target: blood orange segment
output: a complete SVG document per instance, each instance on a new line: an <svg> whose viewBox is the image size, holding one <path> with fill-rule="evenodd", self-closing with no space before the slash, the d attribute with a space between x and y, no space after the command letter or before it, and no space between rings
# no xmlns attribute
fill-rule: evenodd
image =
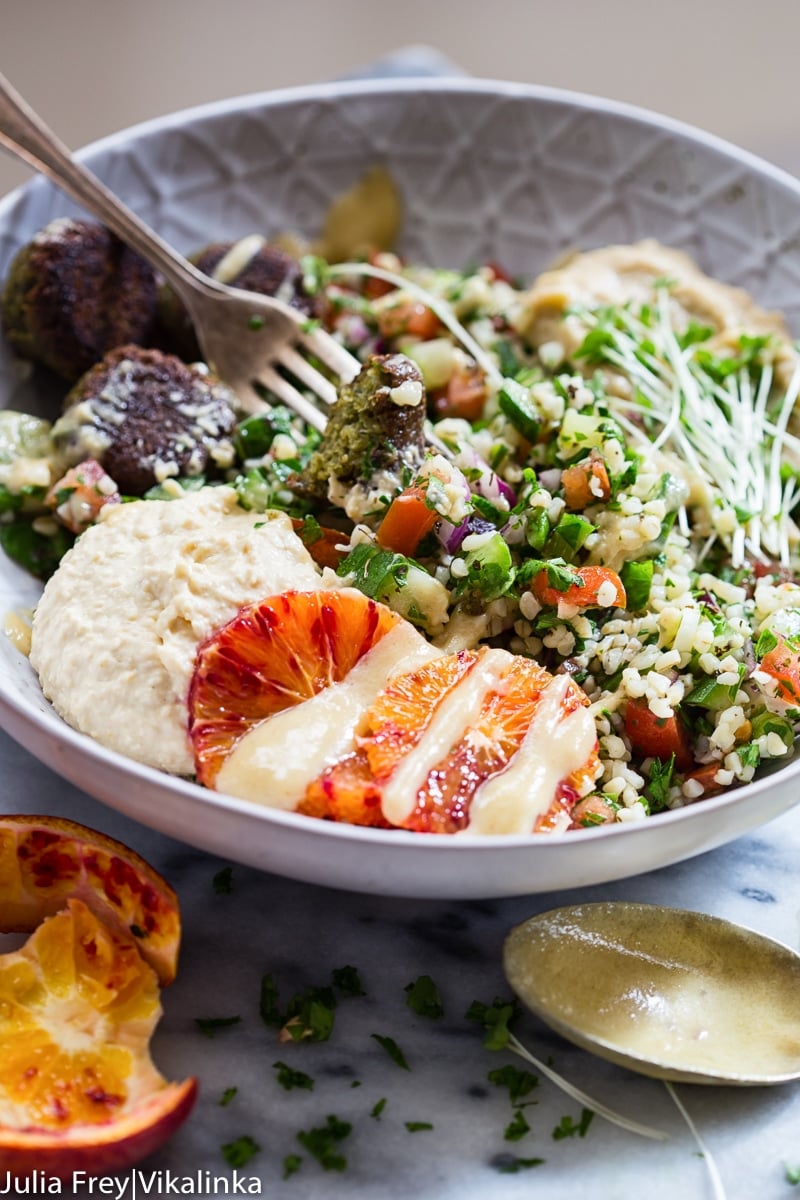
<svg viewBox="0 0 800 1200"><path fill-rule="evenodd" d="M356 663L402 619L353 588L334 591L288 592L244 607L229 624L214 633L198 650L188 698L189 734L194 750L198 777L203 784L213 787L220 768L238 740L252 728L272 715L311 698L329 685L343 680Z"/></svg>
<svg viewBox="0 0 800 1200"><path fill-rule="evenodd" d="M492 690L486 695L476 722L465 731L431 773L417 795L414 809L404 826L423 832L452 833L465 828L469 820L469 804L476 790L487 778L505 767L521 744L538 707L542 692L553 677L530 659L510 656L508 668L503 672L500 690Z"/></svg>
<svg viewBox="0 0 800 1200"><path fill-rule="evenodd" d="M180 943L180 918L177 898L172 888L143 858L127 847L101 833L69 820L46 816L11 815L0 818L0 931L29 932L45 918L63 909L69 898L80 898L113 931L135 937L141 955L156 972L162 984L170 983L175 975Z"/></svg>
<svg viewBox="0 0 800 1200"><path fill-rule="evenodd" d="M379 781L388 777L401 759L416 746L430 723L438 705L473 668L478 660L478 655L470 650L436 659L417 670L399 675L378 695L367 716L368 735L359 739L359 745L365 754L374 778Z"/></svg>
<svg viewBox="0 0 800 1200"><path fill-rule="evenodd" d="M176 1110L187 1116L196 1088L194 1080L182 1085L168 1085L150 1059L149 1042L161 1013L158 978L139 953L138 939L111 930L79 899L70 899L65 910L45 920L22 948L0 957L0 1111L4 1127L0 1136L0 1163L18 1170L28 1148L24 1140L36 1134L40 1153L49 1152L59 1165L74 1161L64 1156L66 1141L79 1130L84 1147L93 1141L92 1130L97 1129L101 1143L117 1146L138 1130L134 1144L150 1149L173 1130ZM136 1114L150 1112L143 1125ZM105 1160L100 1156L92 1164L102 1168ZM152 1102L163 1092L163 1104Z"/></svg>
<svg viewBox="0 0 800 1200"><path fill-rule="evenodd" d="M395 677L379 695L365 717L365 733L358 740L358 752L327 770L308 790L301 811L335 820L348 820L360 824L376 824L382 793L397 768L417 747L436 712L482 658L479 653L461 652L435 660L415 671ZM451 746L431 768L419 788L402 827L419 832L452 834L468 826L471 802L480 785L509 764L525 738L553 676L529 659L509 655L497 686L486 691L475 720L455 728ZM566 827L571 810L598 770L596 742L586 761L560 782L549 808L536 819L533 833ZM570 685L563 703L563 718L588 701L575 685Z"/></svg>
<svg viewBox="0 0 800 1200"><path fill-rule="evenodd" d="M298 806L297 811L310 816L357 825L384 828L391 828L382 811L380 787L372 775L367 757L362 750L348 755L328 768L307 788L305 796Z"/></svg>

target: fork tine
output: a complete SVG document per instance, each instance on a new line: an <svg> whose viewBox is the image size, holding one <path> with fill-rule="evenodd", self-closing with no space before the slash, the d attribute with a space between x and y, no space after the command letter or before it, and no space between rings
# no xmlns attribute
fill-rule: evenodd
<svg viewBox="0 0 800 1200"><path fill-rule="evenodd" d="M308 423L321 432L325 431L327 420L323 413L296 388L271 366L266 366L261 369L259 380L265 387L276 395Z"/></svg>
<svg viewBox="0 0 800 1200"><path fill-rule="evenodd" d="M337 375L345 383L352 381L361 369L362 364L348 351L328 333L322 329L315 329L309 332L299 330L298 336L300 341L308 351L317 357Z"/></svg>
<svg viewBox="0 0 800 1200"><path fill-rule="evenodd" d="M318 395L323 402L329 405L335 403L338 397L337 390L334 384L323 375L292 347L286 346L281 349L276 359L288 372Z"/></svg>

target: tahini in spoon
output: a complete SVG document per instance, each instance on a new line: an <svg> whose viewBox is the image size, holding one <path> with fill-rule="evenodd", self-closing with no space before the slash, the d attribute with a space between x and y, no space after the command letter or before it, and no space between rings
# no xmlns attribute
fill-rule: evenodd
<svg viewBox="0 0 800 1200"><path fill-rule="evenodd" d="M677 1082L738 1085L770 1085L800 1078L800 955L776 941L713 916L647 904L600 901L543 912L513 929L505 942L504 965L507 978L520 999L549 1026L575 1044L599 1056L643 1074Z"/></svg>

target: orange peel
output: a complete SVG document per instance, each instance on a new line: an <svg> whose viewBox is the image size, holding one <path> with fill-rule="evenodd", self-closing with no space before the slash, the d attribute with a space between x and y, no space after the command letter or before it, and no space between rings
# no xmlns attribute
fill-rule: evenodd
<svg viewBox="0 0 800 1200"><path fill-rule="evenodd" d="M49 816L8 815L0 818L0 932L31 932L46 917L61 911L69 898L82 898L110 929L136 937L141 956L153 967L162 985L170 984L175 976L180 945L180 918L177 896L168 883L138 854L113 838L70 820Z"/></svg>

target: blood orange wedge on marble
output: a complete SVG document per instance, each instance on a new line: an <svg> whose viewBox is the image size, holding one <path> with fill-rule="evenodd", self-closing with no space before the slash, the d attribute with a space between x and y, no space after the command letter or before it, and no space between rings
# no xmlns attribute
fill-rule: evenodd
<svg viewBox="0 0 800 1200"><path fill-rule="evenodd" d="M177 898L171 886L143 858L123 844L99 832L69 820L48 816L11 815L0 817L0 932L30 932L45 918L64 908L69 897L82 899L110 929L136 938L142 957L154 968L163 986L174 980L180 944L180 918Z"/></svg>
<svg viewBox="0 0 800 1200"><path fill-rule="evenodd" d="M478 653L465 651L437 659L391 680L368 711L356 751L327 769L308 789L300 811L342 820L343 814L379 804L383 819L393 826L429 833L456 833L470 825L474 801L489 794L483 788L510 768L524 744L532 767L530 775L518 778L515 784L521 800L528 784L536 791L536 770L547 803L517 807L517 812L531 812L529 833L568 826L570 811L598 772L597 742L590 716L586 714L573 752L553 760L551 740L570 742L561 725L588 703L579 689L566 678L557 679L529 659L493 650Z"/></svg>
<svg viewBox="0 0 800 1200"><path fill-rule="evenodd" d="M186 1118L196 1097L196 1080L168 1084L152 1063L148 1045L161 1011L158 978L139 952L140 939L109 929L82 899L69 899L64 910L44 920L22 948L0 956L0 1169L18 1177L40 1168L54 1177L69 1178L76 1169L99 1175L126 1168L157 1148Z"/></svg>
<svg viewBox="0 0 800 1200"><path fill-rule="evenodd" d="M188 728L194 751L198 778L204 785L213 787L223 763L243 736L270 717L313 698L329 686L343 681L358 662L403 620L387 608L350 588L333 591L287 592L244 607L233 620L210 636L198 649L188 697L189 718Z"/></svg>

